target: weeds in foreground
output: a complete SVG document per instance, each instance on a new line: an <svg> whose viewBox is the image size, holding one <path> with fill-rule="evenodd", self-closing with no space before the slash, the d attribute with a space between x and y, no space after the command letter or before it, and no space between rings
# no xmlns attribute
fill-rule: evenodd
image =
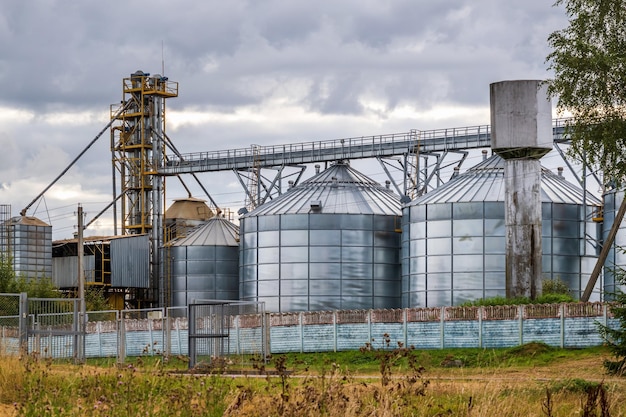
<svg viewBox="0 0 626 417"><path fill-rule="evenodd" d="M22 382L21 386L8 394L1 389L4 393L2 399L3 403L13 403L19 416L129 416L178 416L182 417L203 416L221 416L226 408L226 397L230 391L231 383L229 379L206 375L190 377L186 375L167 373L160 369L154 370L137 367L132 364L112 369L97 369L78 366L60 369L49 361L30 356L21 360L15 373ZM4 358L0 358L0 375L5 373Z"/></svg>

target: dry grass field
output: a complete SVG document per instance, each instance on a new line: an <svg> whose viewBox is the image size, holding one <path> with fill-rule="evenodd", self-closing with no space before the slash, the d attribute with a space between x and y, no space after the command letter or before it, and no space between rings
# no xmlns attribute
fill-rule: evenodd
<svg viewBox="0 0 626 417"><path fill-rule="evenodd" d="M529 348L505 351L441 351L362 352L276 356L265 369L257 367L248 376L237 376L185 373L183 362L165 364L161 361L147 358L119 367L111 363L90 363L82 366L30 359L0 358L0 415L5 416L83 416L399 416L626 416L626 378L605 375L602 363L609 353L600 348L569 351L533 345Z"/></svg>

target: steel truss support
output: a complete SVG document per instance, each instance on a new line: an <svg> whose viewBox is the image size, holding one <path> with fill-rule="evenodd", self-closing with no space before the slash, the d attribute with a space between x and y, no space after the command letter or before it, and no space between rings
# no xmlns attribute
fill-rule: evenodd
<svg viewBox="0 0 626 417"><path fill-rule="evenodd" d="M304 165L283 165L275 167L251 169L245 170L233 170L246 194L246 199L249 203L246 209L251 210L282 194L285 183L287 180L290 187L298 184L306 168ZM251 186L256 188L254 190L250 189ZM285 172L288 168L291 172ZM295 178L292 180L288 179Z"/></svg>
<svg viewBox="0 0 626 417"><path fill-rule="evenodd" d="M404 154L402 157L390 158L386 158L378 157L377 159L381 165L399 195L407 202L428 192L433 190L447 181L454 175L453 167L460 167L464 162L468 155L468 151L444 151L442 152L436 152L420 153L417 159L413 153ZM393 169L396 175L393 175L389 168ZM398 180L398 172L402 174Z"/></svg>

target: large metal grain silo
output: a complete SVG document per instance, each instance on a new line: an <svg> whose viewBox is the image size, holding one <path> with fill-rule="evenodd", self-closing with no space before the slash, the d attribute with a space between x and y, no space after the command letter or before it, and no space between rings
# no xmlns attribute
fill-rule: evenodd
<svg viewBox="0 0 626 417"><path fill-rule="evenodd" d="M403 244L402 259L403 307L429 307L461 304L466 301L506 294L505 257L505 191L504 160L494 155L437 189L407 204L403 209ZM597 258L597 226L592 220L592 215L601 202L562 177L542 168L541 176L543 279L560 279L569 286L572 296L579 297L584 289Z"/></svg>
<svg viewBox="0 0 626 417"><path fill-rule="evenodd" d="M196 299L203 299L236 300L239 296L239 270L238 265L239 247L239 234L238 227L222 217L213 217L204 224L189 232L186 237L175 240L168 246L169 251L168 259L171 266L171 306L185 306Z"/></svg>
<svg viewBox="0 0 626 417"><path fill-rule="evenodd" d="M388 189L373 181L343 162L339 162L268 203L241 217L240 291L242 301L264 301L268 311L306 311L344 309L400 308L401 281L399 256L400 240L399 225L400 207L399 198Z"/></svg>

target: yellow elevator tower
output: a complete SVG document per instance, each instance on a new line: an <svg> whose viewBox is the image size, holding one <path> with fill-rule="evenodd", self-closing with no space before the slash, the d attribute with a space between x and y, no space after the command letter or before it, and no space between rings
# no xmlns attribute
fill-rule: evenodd
<svg viewBox="0 0 626 417"><path fill-rule="evenodd" d="M149 234L151 242L151 291L146 300L152 303L157 302L161 280L159 250L163 241L163 214L165 210L165 178L158 175L157 168L164 164L166 152L165 118L166 108L165 99L178 96L178 83L169 81L167 77L137 71L123 80L123 96L120 104L111 106L111 118L114 122L111 128L111 146L113 163L114 189L114 198L121 201L121 235ZM121 185L118 196L115 188L117 183ZM117 223L117 212L113 215ZM115 223L115 234L119 228ZM119 183L115 177L120 176Z"/></svg>

